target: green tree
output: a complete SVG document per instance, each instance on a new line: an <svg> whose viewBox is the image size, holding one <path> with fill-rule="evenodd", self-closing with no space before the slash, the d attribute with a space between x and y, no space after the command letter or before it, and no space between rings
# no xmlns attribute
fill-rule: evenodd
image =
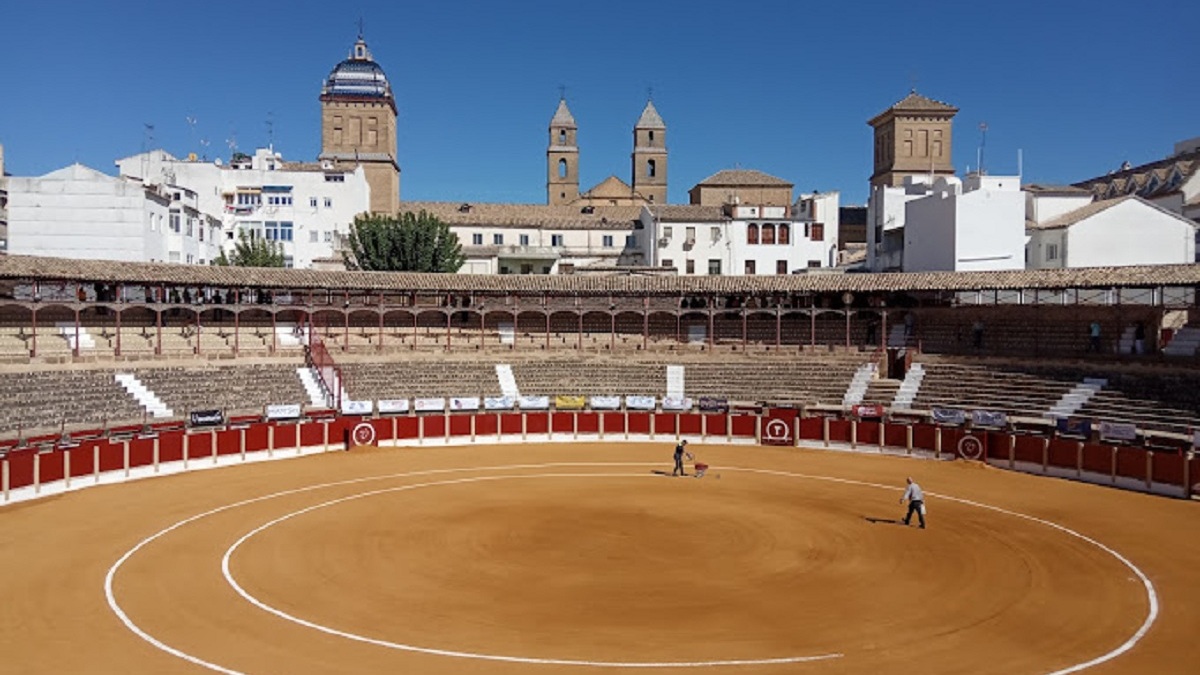
<svg viewBox="0 0 1200 675"><path fill-rule="evenodd" d="M267 240L263 238L250 238L246 231L241 230L232 255L228 255L223 250L220 256L213 261L213 265L224 266L261 267L284 267L284 253L281 245L277 242Z"/></svg>
<svg viewBox="0 0 1200 675"><path fill-rule="evenodd" d="M460 242L448 225L433 215L423 210L418 213L404 212L396 216L373 214L362 214L356 217L350 228L347 247L343 254L346 269L369 271L457 272L465 260Z"/></svg>

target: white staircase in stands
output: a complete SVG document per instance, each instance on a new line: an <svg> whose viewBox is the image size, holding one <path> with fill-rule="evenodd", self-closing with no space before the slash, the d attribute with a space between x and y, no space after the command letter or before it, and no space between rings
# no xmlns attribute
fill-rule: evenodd
<svg viewBox="0 0 1200 675"><path fill-rule="evenodd" d="M1049 418L1068 417L1074 414L1086 404L1088 400L1107 384L1107 380L1100 378L1085 378L1082 383L1078 384L1065 394L1048 410L1044 416Z"/></svg>
<svg viewBox="0 0 1200 675"><path fill-rule="evenodd" d="M861 403L871 382L874 378L877 371L877 366L873 363L867 363L861 365L855 373L843 397L842 406L848 406L857 405Z"/></svg>
<svg viewBox="0 0 1200 675"><path fill-rule="evenodd" d="M172 417L174 413L162 400L133 374L125 373L115 373L114 378L152 417L159 418Z"/></svg>
<svg viewBox="0 0 1200 675"><path fill-rule="evenodd" d="M495 368L501 392L504 397L520 398L520 392L517 384L510 364L496 364Z"/></svg>
<svg viewBox="0 0 1200 675"><path fill-rule="evenodd" d="M1194 357L1200 347L1200 328L1192 325L1187 325L1176 331L1170 342L1162 349L1163 356L1184 357Z"/></svg>
<svg viewBox="0 0 1200 675"><path fill-rule="evenodd" d="M276 345L281 348L297 348L307 343L306 335L307 329L302 327L298 329L295 324L276 324L275 329Z"/></svg>
<svg viewBox="0 0 1200 675"><path fill-rule="evenodd" d="M501 344L510 345L515 344L515 331L514 324L510 323L499 323L497 327L499 338Z"/></svg>
<svg viewBox="0 0 1200 675"><path fill-rule="evenodd" d="M919 363L913 363L906 372L905 377L901 383L892 403L892 408L901 409L910 409L919 392L925 373L923 365Z"/></svg>
<svg viewBox="0 0 1200 675"><path fill-rule="evenodd" d="M71 348L76 350L76 329L75 324L68 322L57 322L56 327L61 335L65 338ZM97 347L94 338L90 335L85 327L81 326L78 329L78 338L79 342L78 349L83 350L93 350Z"/></svg>
<svg viewBox="0 0 1200 675"><path fill-rule="evenodd" d="M296 372L302 384L312 406L322 408L328 405L326 401L324 393L314 369L307 367L297 367Z"/></svg>
<svg viewBox="0 0 1200 675"><path fill-rule="evenodd" d="M666 397L682 399L684 397L685 383L685 367L681 365L668 365L666 369Z"/></svg>

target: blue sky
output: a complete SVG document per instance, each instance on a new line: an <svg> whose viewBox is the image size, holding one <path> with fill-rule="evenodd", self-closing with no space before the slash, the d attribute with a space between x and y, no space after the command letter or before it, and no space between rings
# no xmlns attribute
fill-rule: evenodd
<svg viewBox="0 0 1200 675"><path fill-rule="evenodd" d="M614 174L628 181L633 126L650 89L668 128L670 202L686 202L688 188L717 170L738 166L762 170L794 182L798 191L841 190L843 203L863 203L872 159L868 119L916 88L923 94L958 105L953 158L959 171L976 162L980 122L987 121L987 168L993 173L1015 172L1017 149L1023 149L1026 182L1071 182L1167 155L1175 141L1200 135L1200 90L1193 80L1200 53L1200 4L1191 0L971 3L648 0L504 0L287 2L0 1L0 135L9 174L38 175L77 161L111 173L115 159L143 149L146 122L154 125L153 144L181 156L193 151L228 157L231 137L244 152L266 143L272 118L275 147L289 159L314 160L320 145L318 92L322 80L349 51L362 16L369 46L393 83L400 112L399 139L403 199L544 202L546 130L562 85L578 124L583 189Z"/></svg>

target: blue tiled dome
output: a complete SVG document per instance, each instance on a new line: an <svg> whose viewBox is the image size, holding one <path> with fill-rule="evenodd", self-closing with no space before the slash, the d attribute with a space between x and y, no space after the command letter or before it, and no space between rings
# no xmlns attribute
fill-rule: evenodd
<svg viewBox="0 0 1200 675"><path fill-rule="evenodd" d="M350 57L336 65L326 80L322 90L322 95L378 98L392 98L391 87L383 70L372 58L364 40L360 37L356 43Z"/></svg>

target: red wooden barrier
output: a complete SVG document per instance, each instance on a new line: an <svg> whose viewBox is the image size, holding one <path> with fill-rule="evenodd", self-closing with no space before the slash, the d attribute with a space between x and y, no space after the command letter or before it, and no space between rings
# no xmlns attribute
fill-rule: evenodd
<svg viewBox="0 0 1200 675"><path fill-rule="evenodd" d="M370 422L375 431L376 439L377 444L385 441L389 441L393 440L393 431L392 418L387 417L371 420ZM278 441L276 447L280 447Z"/></svg>
<svg viewBox="0 0 1200 675"><path fill-rule="evenodd" d="M605 435L623 434L625 431L625 420L624 413L618 412L602 412Z"/></svg>
<svg viewBox="0 0 1200 675"><path fill-rule="evenodd" d="M497 415L494 413L480 413L475 415L475 427L477 437L490 436L496 436L498 427Z"/></svg>
<svg viewBox="0 0 1200 675"><path fill-rule="evenodd" d="M102 442L100 446L100 471L104 472L120 470L124 469L124 444L120 442L112 443Z"/></svg>
<svg viewBox="0 0 1200 675"><path fill-rule="evenodd" d="M452 414L449 419L449 435L454 436L469 436L471 433L471 425L472 415L460 414Z"/></svg>
<svg viewBox="0 0 1200 675"><path fill-rule="evenodd" d="M212 432L205 430L199 430L190 434L188 439L187 454L189 460L201 459L212 455Z"/></svg>
<svg viewBox="0 0 1200 675"><path fill-rule="evenodd" d="M570 434L574 432L574 413L570 412L554 412L552 415L552 429L553 433Z"/></svg>
<svg viewBox="0 0 1200 675"><path fill-rule="evenodd" d="M881 434L880 423L876 421L861 421L858 423L857 436L858 443L878 446Z"/></svg>
<svg viewBox="0 0 1200 675"><path fill-rule="evenodd" d="M1040 465L1043 460L1043 446L1044 440L1039 437L1021 435L1016 437L1015 454L1016 461L1035 463Z"/></svg>
<svg viewBox="0 0 1200 675"><path fill-rule="evenodd" d="M731 436L745 438L754 438L756 433L757 421L758 417L751 415L738 415L730 417Z"/></svg>
<svg viewBox="0 0 1200 675"><path fill-rule="evenodd" d="M892 446L898 448L905 448L907 443L907 432L908 426L895 423L891 423L887 425L885 432L885 445ZM818 435L821 431L818 427Z"/></svg>
<svg viewBox="0 0 1200 675"><path fill-rule="evenodd" d="M579 412L577 415L577 425L578 433L583 434L597 434L599 431L599 414L595 412Z"/></svg>
<svg viewBox="0 0 1200 675"><path fill-rule="evenodd" d="M324 424L317 422L311 422L307 423L302 423L299 428L299 432L301 437L301 445L304 447L314 447L323 445L324 439Z"/></svg>
<svg viewBox="0 0 1200 675"><path fill-rule="evenodd" d="M146 466L153 464L153 456L154 438L143 438L135 437L130 441L129 464L130 468Z"/></svg>
<svg viewBox="0 0 1200 675"><path fill-rule="evenodd" d="M650 427L650 414L645 412L630 412L628 415L628 431L632 434L648 434Z"/></svg>
<svg viewBox="0 0 1200 675"><path fill-rule="evenodd" d="M7 458L9 465L9 486L13 489L33 485L33 470L34 458L37 453L35 449L23 449L10 452Z"/></svg>
<svg viewBox="0 0 1200 675"><path fill-rule="evenodd" d="M1084 444L1083 452L1082 469L1085 471L1107 475L1111 475L1112 469L1112 446L1092 444Z"/></svg>
<svg viewBox="0 0 1200 675"><path fill-rule="evenodd" d="M654 414L655 435L675 435L676 431L676 414L668 412Z"/></svg>
<svg viewBox="0 0 1200 675"><path fill-rule="evenodd" d="M159 462L162 463L182 460L183 456L182 444L185 432L181 431L168 431L159 433Z"/></svg>
<svg viewBox="0 0 1200 675"><path fill-rule="evenodd" d="M522 431L522 415L519 413L503 413L500 417L501 433L505 435L519 435Z"/></svg>
<svg viewBox="0 0 1200 675"><path fill-rule="evenodd" d="M800 420L800 438L811 440L823 440L823 418L817 417L807 417Z"/></svg>
<svg viewBox="0 0 1200 675"><path fill-rule="evenodd" d="M918 423L913 425L913 444L914 448L932 451L935 449L936 442L937 426L924 423Z"/></svg>
<svg viewBox="0 0 1200 675"><path fill-rule="evenodd" d="M698 436L702 433L702 419L699 414L691 413L681 413L678 419L678 430L681 435Z"/></svg>
<svg viewBox="0 0 1200 675"><path fill-rule="evenodd" d="M406 416L396 418L397 430L396 436L398 440L414 439L418 437L419 431L419 418Z"/></svg>
<svg viewBox="0 0 1200 675"><path fill-rule="evenodd" d="M276 449L291 448L295 448L299 427L295 424L276 424L274 427L274 440Z"/></svg>
<svg viewBox="0 0 1200 675"><path fill-rule="evenodd" d="M217 432L216 445L217 455L226 455L237 454L241 452L241 430L237 429L225 429ZM211 457L212 447L207 447L208 455L198 455L193 452L189 452L189 457L203 457L207 456ZM249 444L247 444L247 450L249 450Z"/></svg>
<svg viewBox="0 0 1200 675"><path fill-rule="evenodd" d="M1146 477L1146 450L1138 448L1118 447L1117 452L1117 467L1116 472L1118 476L1144 481Z"/></svg>
<svg viewBox="0 0 1200 675"><path fill-rule="evenodd" d="M1171 453L1160 452L1153 453L1152 478L1153 482L1184 486L1184 456L1180 453Z"/></svg>
<svg viewBox="0 0 1200 675"><path fill-rule="evenodd" d="M39 480L43 484L56 481L61 481L65 476L65 456L62 450L55 450L53 451L40 454Z"/></svg>
<svg viewBox="0 0 1200 675"><path fill-rule="evenodd" d="M706 432L710 436L725 436L727 433L728 422L726 414L721 413L703 414Z"/></svg>
<svg viewBox="0 0 1200 675"><path fill-rule="evenodd" d="M548 414L544 412L532 412L526 414L526 429L528 434L545 434L549 432L549 423Z"/></svg>
<svg viewBox="0 0 1200 675"><path fill-rule="evenodd" d="M422 418L424 435L425 439L444 437L446 433L446 427L444 415L439 414L423 415Z"/></svg>
<svg viewBox="0 0 1200 675"><path fill-rule="evenodd" d="M1190 463L1190 469L1189 484L1191 487L1191 494L1200 494L1200 458L1194 458Z"/></svg>
<svg viewBox="0 0 1200 675"><path fill-rule="evenodd" d="M850 439L850 423L848 420L836 419L829 419L829 437L831 442L837 442L848 443Z"/></svg>
<svg viewBox="0 0 1200 675"><path fill-rule="evenodd" d="M267 425L261 424L255 424L245 429L245 448L246 452L255 452L265 450L268 448L270 440Z"/></svg>
<svg viewBox="0 0 1200 675"><path fill-rule="evenodd" d="M1070 439L1063 439L1055 438L1050 441L1047 464L1055 467L1072 469L1077 467L1077 463L1078 441Z"/></svg>
<svg viewBox="0 0 1200 675"><path fill-rule="evenodd" d="M329 420L328 424L331 449L344 448L345 438L345 433L353 429L353 426L361 421L359 417L351 418L340 417Z"/></svg>
<svg viewBox="0 0 1200 675"><path fill-rule="evenodd" d="M941 452L944 454L952 454L956 456L960 455L958 444L963 437L970 435L978 439L981 444L984 440L974 433L969 434L966 430L956 427L942 427L941 432ZM980 457L983 457L982 451Z"/></svg>
<svg viewBox="0 0 1200 675"><path fill-rule="evenodd" d="M102 443L107 444L107 440L91 440L81 442L79 446L71 449L70 460L71 458L70 474L73 478L92 475L95 469L95 448Z"/></svg>

